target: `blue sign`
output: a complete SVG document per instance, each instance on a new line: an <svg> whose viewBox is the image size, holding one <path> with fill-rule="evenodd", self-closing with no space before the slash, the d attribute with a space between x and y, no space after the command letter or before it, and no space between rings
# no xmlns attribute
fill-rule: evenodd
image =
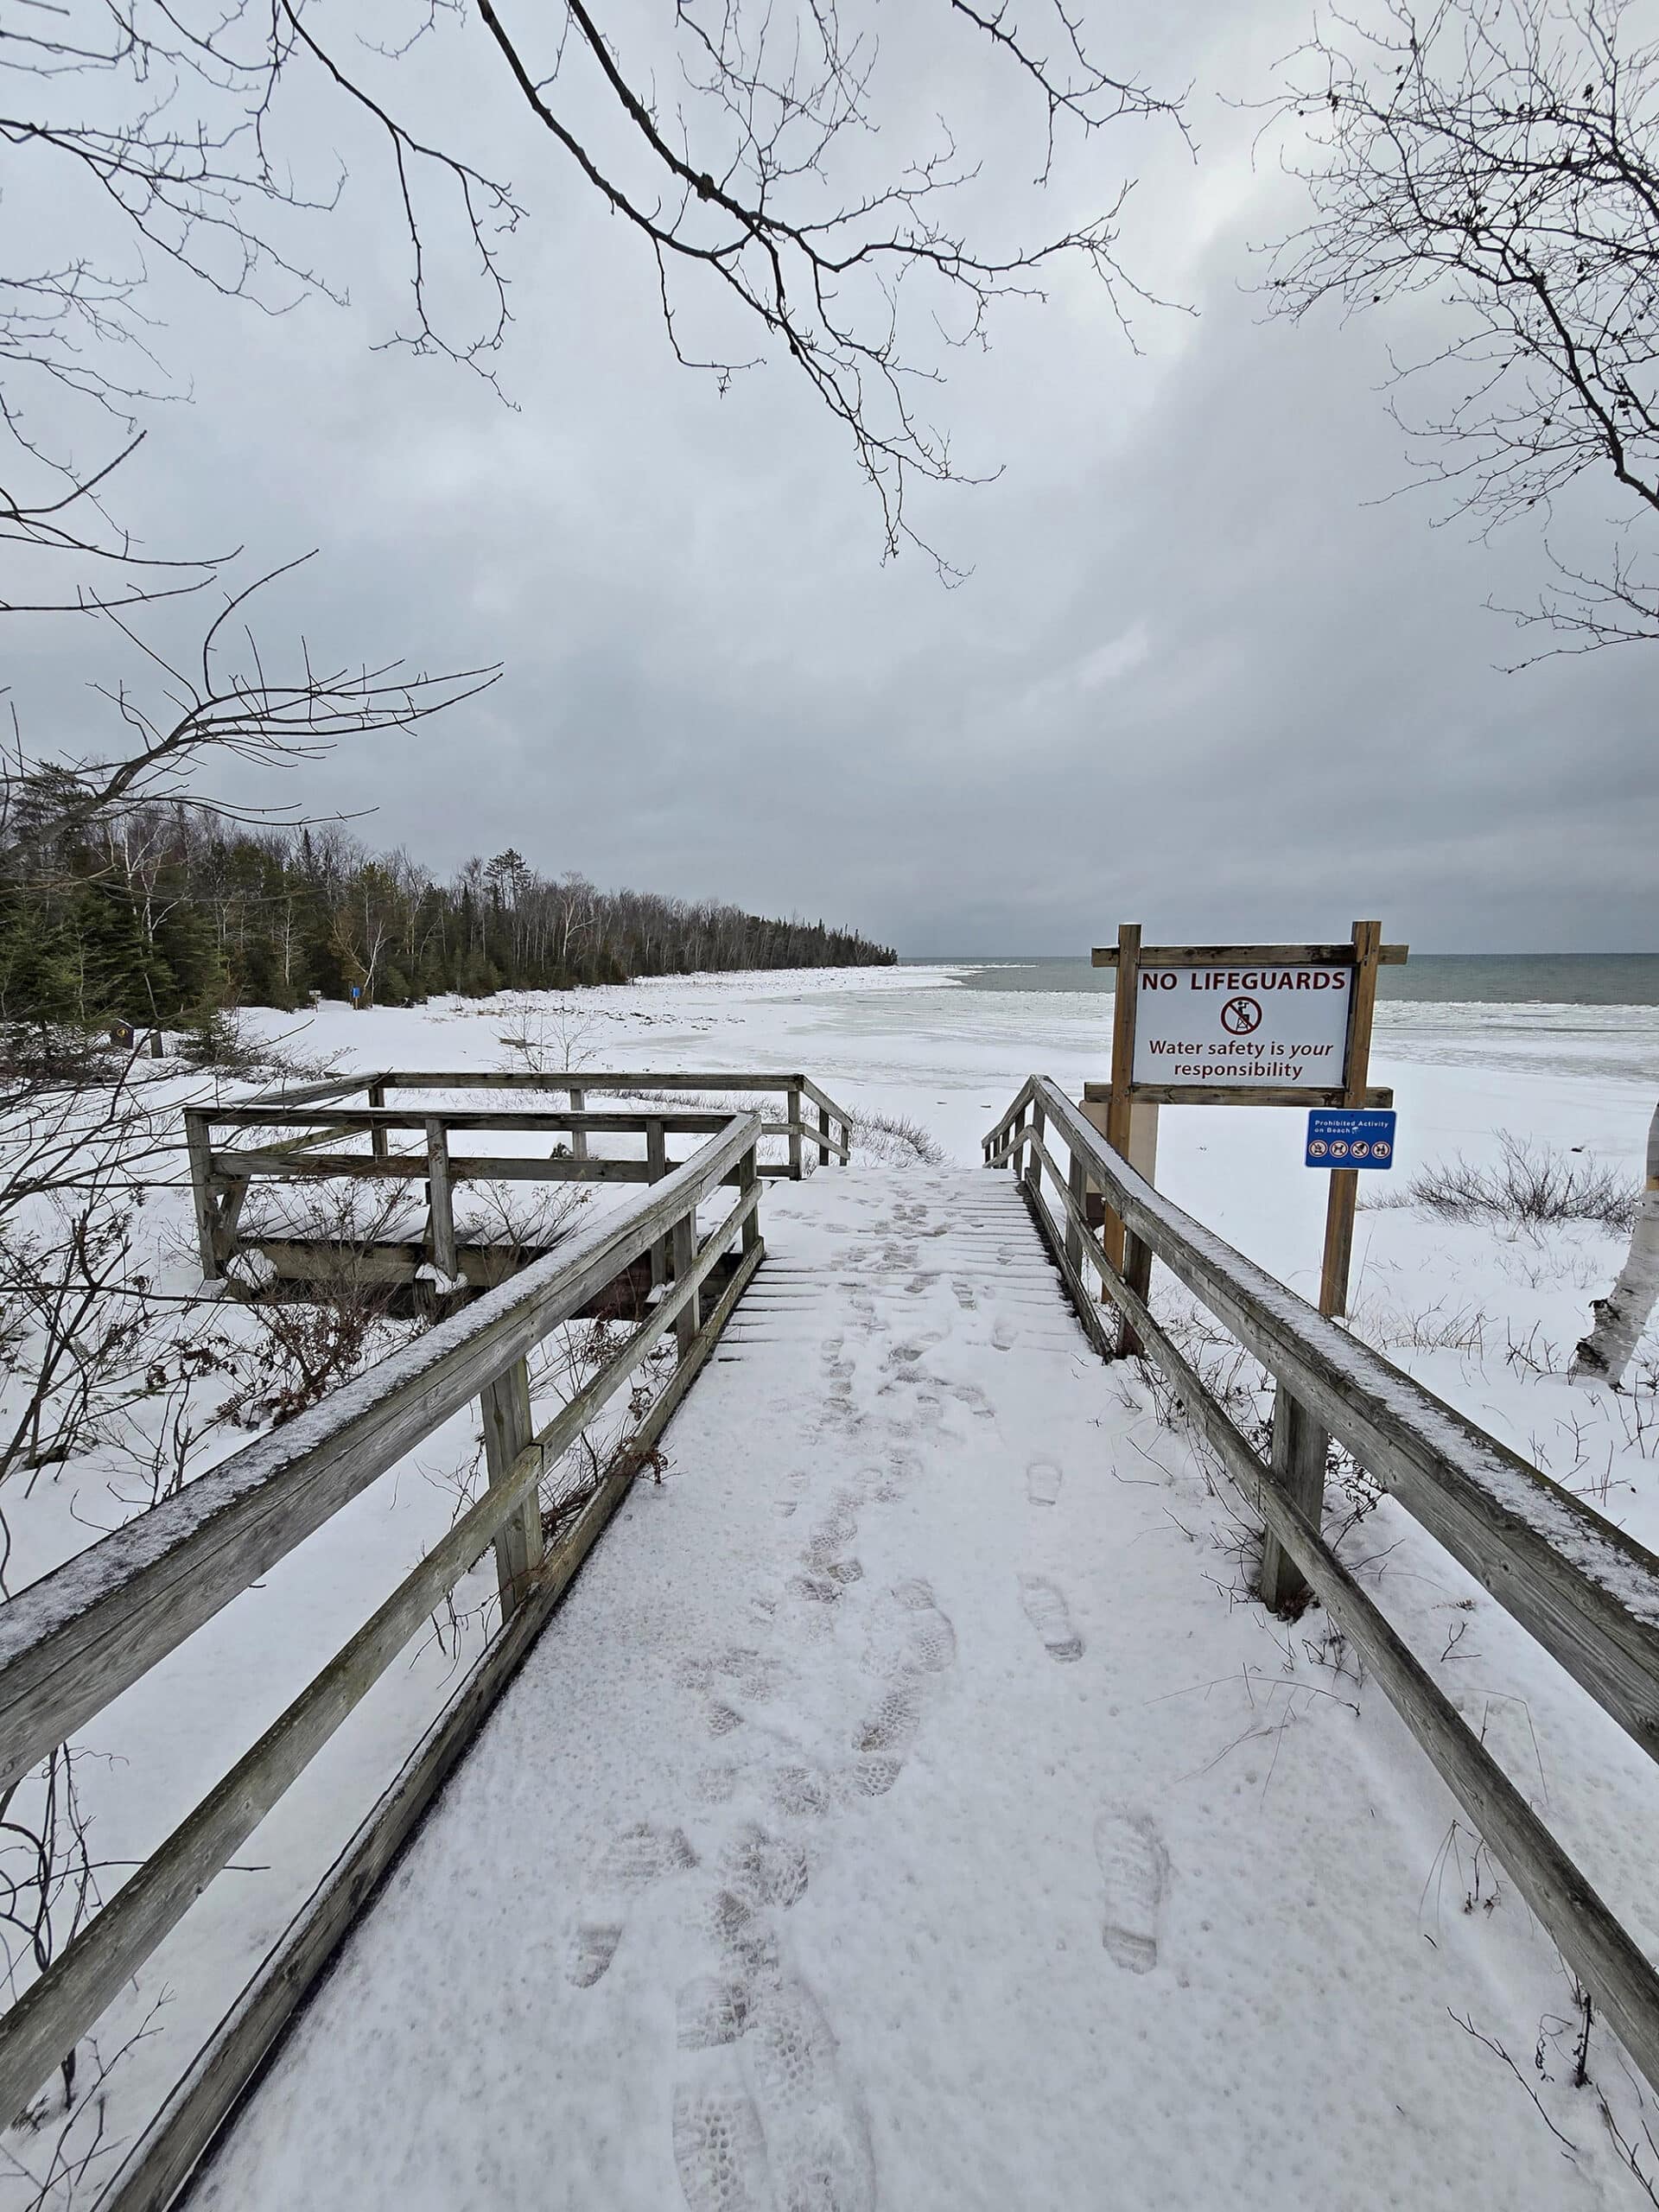
<svg viewBox="0 0 1659 2212"><path fill-rule="evenodd" d="M1393 1109L1310 1109L1308 1116L1305 1165L1311 1168L1391 1169L1395 1153L1396 1115Z"/></svg>
<svg viewBox="0 0 1659 2212"><path fill-rule="evenodd" d="M351 1000L355 1002L359 999L360 992L360 987L354 983L349 986Z"/></svg>

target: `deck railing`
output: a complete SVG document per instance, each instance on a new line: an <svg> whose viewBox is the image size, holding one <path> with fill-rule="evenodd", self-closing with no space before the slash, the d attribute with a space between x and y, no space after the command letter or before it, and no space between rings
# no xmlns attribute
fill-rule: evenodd
<svg viewBox="0 0 1659 2212"><path fill-rule="evenodd" d="M310 1684L0 2019L0 2114L16 2114L471 1567L493 1544L503 1619L481 1656L99 2202L111 2212L162 2206L196 2159L532 1643L709 1352L764 1255L759 1221L760 1117L726 1116L690 1159L548 1256L438 1325L291 1422L255 1442L0 1607L0 1795L470 1401L480 1402L489 1485ZM666 1241L673 1281L603 1365L540 1430L533 1429L528 1355L643 1253ZM674 1376L569 1530L544 1549L539 1484L671 1327L678 1348ZM698 1207L729 1184L737 1198L709 1234L699 1236ZM734 1263L709 1280L735 1244Z"/></svg>
<svg viewBox="0 0 1659 2212"><path fill-rule="evenodd" d="M188 1107L182 1113L203 1280L218 1281L245 1244L239 1235L242 1211L254 1182L340 1179L424 1184L429 1216L420 1247L390 1246L359 1262L365 1280L406 1281L428 1266L450 1283L462 1273L454 1213L455 1187L467 1182L655 1183L673 1170L670 1136L707 1136L727 1123L731 1111L682 1106L588 1112L589 1095L731 1093L782 1097L785 1116L761 1121L761 1135L787 1139L787 1161L760 1163L760 1175L802 1178L806 1148L816 1146L820 1166L849 1160L852 1117L805 1074L582 1071L573 1073L392 1071L343 1077L223 1105ZM388 1093L399 1092L531 1091L569 1097L564 1110L386 1104ZM457 1152L451 1140L465 1134L564 1135L569 1146L542 1155ZM589 1150L594 1135L636 1138L639 1156L595 1156ZM393 1140L404 1132L419 1135L419 1149L393 1151ZM225 1143L219 1131L257 1133L257 1144ZM322 1148L367 1138L368 1151ZM284 1247L289 1240L253 1238L250 1244ZM816 1127L806 1120L807 1102L816 1109ZM361 1107L340 1103L362 1092Z"/></svg>
<svg viewBox="0 0 1659 2212"><path fill-rule="evenodd" d="M1659 1975L1321 1534L1326 1433L1338 1440L1651 1757L1659 1758L1659 1559L1186 1215L1138 1174L1048 1077L1032 1077L983 1141L986 1165L1012 1168L1085 1327L1108 1357L1117 1349L1083 1279L1086 1264L1175 1392L1182 1408L1261 1515L1265 1527L1263 1581L1281 1605L1309 1589L1343 1629L1650 2083L1659 2089ZM1155 1257L1274 1378L1270 1457L1255 1451L1148 1305L1143 1271ZM1097 1189L1129 1233L1123 1272L1111 1266L1088 1219L1086 1197ZM1058 1220L1045 1192L1045 1177L1058 1198Z"/></svg>

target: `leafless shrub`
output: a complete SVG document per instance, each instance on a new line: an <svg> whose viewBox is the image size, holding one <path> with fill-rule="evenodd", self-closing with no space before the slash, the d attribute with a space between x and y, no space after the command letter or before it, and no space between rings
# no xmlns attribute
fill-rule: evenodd
<svg viewBox="0 0 1659 2212"><path fill-rule="evenodd" d="M925 1126L907 1116L870 1111L855 1111L852 1116L852 1143L854 1154L887 1166L936 1167L945 1163L944 1149Z"/></svg>
<svg viewBox="0 0 1659 2212"><path fill-rule="evenodd" d="M1630 1233L1639 1190L1633 1179L1590 1160L1500 1130L1497 1133L1500 1158L1484 1167L1458 1155L1454 1160L1416 1171L1402 1194L1382 1205L1423 1206L1444 1218L1465 1222L1486 1220L1529 1230L1569 1223L1587 1223L1621 1235Z"/></svg>
<svg viewBox="0 0 1659 2212"><path fill-rule="evenodd" d="M240 1255L232 1264L231 1279L251 1299L247 1311L254 1338L240 1352L237 1386L220 1408L226 1417L249 1429L279 1425L307 1409L407 1338L412 1326L391 1319L392 1286L377 1278L372 1262L375 1246L410 1224L415 1203L403 1187L349 1182L285 1192L264 1224L268 1231L303 1239L315 1245L317 1271L302 1287L302 1295L271 1296L255 1255Z"/></svg>
<svg viewBox="0 0 1659 2212"><path fill-rule="evenodd" d="M131 1056L111 1045L106 1033L80 1025L36 1020L11 1020L0 1024L0 1088L15 1097L27 1087L47 1086L60 1090L92 1084L116 1085L122 1081Z"/></svg>
<svg viewBox="0 0 1659 2212"><path fill-rule="evenodd" d="M659 1448L641 1448L637 1434L674 1361L672 1340L660 1338L624 1398L614 1400L579 1436L562 1462L543 1478L540 1496L543 1537L550 1544L557 1540L612 1474L651 1470L659 1481L668 1462ZM533 1389L551 1382L566 1402L620 1350L632 1331L624 1324L596 1319L586 1324L567 1324L546 1341Z"/></svg>
<svg viewBox="0 0 1659 2212"><path fill-rule="evenodd" d="M457 1234L463 1244L486 1244L505 1250L510 1268L516 1268L532 1255L546 1251L568 1232L574 1216L589 1203L592 1193L586 1186L564 1184L523 1185L482 1181L464 1186L456 1205Z"/></svg>
<svg viewBox="0 0 1659 2212"><path fill-rule="evenodd" d="M519 1001L511 1008L511 1027L499 1039L506 1051L505 1067L542 1076L555 1076L575 1072L592 1062L595 1019L590 1011L537 995Z"/></svg>
<svg viewBox="0 0 1659 2212"><path fill-rule="evenodd" d="M1540 1325L1535 1321L1523 1337L1517 1337L1512 1326L1506 1324L1505 1361L1518 1375L1539 1376L1565 1373L1567 1364L1559 1345L1541 1334Z"/></svg>
<svg viewBox="0 0 1659 2212"><path fill-rule="evenodd" d="M20 2126L0 2141L0 2171L32 2193L20 2203L20 2212L44 2212L75 2203L79 2190L84 2202L104 2177L94 2171L125 2145L108 2139L107 2083L117 2064L137 2044L155 2032L157 2016L168 2000L165 1993L147 2011L137 2030L110 2054L96 2037L87 2037L81 2048L90 2065L74 2064L79 2094L72 2097L62 2090L61 2076L33 2101Z"/></svg>
<svg viewBox="0 0 1659 2212"><path fill-rule="evenodd" d="M87 1204L57 1198L43 1206L52 1227L0 1241L0 1317L16 1350L15 1375L22 1388L22 1402L9 1408L0 1436L0 1481L18 1469L30 1473L64 1462L94 1440L105 1417L134 1385L145 1363L150 1314L143 1297L149 1281L130 1268L137 1205L101 1192ZM112 1297L121 1287L132 1291L131 1298Z"/></svg>
<svg viewBox="0 0 1659 2212"><path fill-rule="evenodd" d="M1160 1303L1158 1317L1169 1336L1196 1371L1207 1393L1220 1404L1250 1448L1264 1461L1271 1461L1274 1382L1269 1372L1193 1302ZM1150 1358L1143 1357L1140 1365L1160 1424L1183 1435L1203 1471L1209 1491L1248 1535L1248 1541L1234 1547L1243 1562L1252 1562L1259 1545L1261 1531L1251 1508L1242 1520L1237 1488L1227 1469L1167 1376ZM1344 1501L1347 1514L1327 1538L1334 1548L1374 1511L1385 1492L1382 1484L1334 1439L1326 1439L1325 1485Z"/></svg>
<svg viewBox="0 0 1659 2212"><path fill-rule="evenodd" d="M56 1073L14 1074L0 1086L0 1334L10 1353L0 1430L0 1478L60 1463L102 1434L124 1402L143 1392L145 1373L158 1355L160 1306L145 1270L135 1264L135 1237L150 1185L167 1173L170 1119L143 1063L92 1055Z"/></svg>
<svg viewBox="0 0 1659 2212"><path fill-rule="evenodd" d="M0 1796L0 1970L10 2000L48 1970L104 1903L99 1878L111 1866L93 1857L90 1821L79 1792L79 1771L90 1753L66 1743L54 1747L38 1765ZM156 2007L153 2005L133 2036L110 2056L90 2037L62 2054L51 2082L32 2101L19 2128L9 2130L0 2153L0 2168L35 2188L31 2209L67 2202L103 2151L105 2133L103 2088L112 2065L150 2030ZM30 2136L38 2143L40 2156L27 2147Z"/></svg>
<svg viewBox="0 0 1659 2212"><path fill-rule="evenodd" d="M1378 1351L1452 1351L1477 1360L1484 1357L1491 1317L1483 1307L1469 1303L1455 1305L1443 1296L1422 1309L1411 1311L1367 1302L1357 1306L1349 1318L1350 1331Z"/></svg>
<svg viewBox="0 0 1659 2212"><path fill-rule="evenodd" d="M1580 2146L1564 2135L1550 2119L1537 2092L1527 2079L1501 2042L1474 2026L1471 2012L1460 2017L1448 2007L1449 2015L1462 2030L1492 2052L1507 2067L1531 2100L1549 2133L1562 2145L1565 2153L1574 2161L1580 2155Z"/></svg>
<svg viewBox="0 0 1659 2212"><path fill-rule="evenodd" d="M1617 2153L1652 2203L1659 2207L1659 2144L1644 2117L1638 2120L1642 2144L1621 2131L1605 2094L1598 2085L1594 2084L1599 2112ZM1643 2143L1646 2147L1648 2163L1644 2167L1642 2158Z"/></svg>
<svg viewBox="0 0 1659 2212"><path fill-rule="evenodd" d="M659 1482L670 1464L660 1446L642 1443L639 1430L674 1366L673 1341L658 1340L626 1392L611 1399L558 1459L544 1468L537 1490L543 1540L549 1548L561 1541L586 1506L613 1476L648 1472ZM545 1340L530 1360L531 1395L539 1420L548 1395L566 1405L622 1347L632 1332L629 1325L598 1319L564 1324ZM499 1601L493 1592L467 1605L452 1591L431 1624L434 1641L449 1655L458 1654L462 1630L492 1619ZM486 1478L481 1438L461 1464L442 1478L454 1491L456 1520L477 1501Z"/></svg>

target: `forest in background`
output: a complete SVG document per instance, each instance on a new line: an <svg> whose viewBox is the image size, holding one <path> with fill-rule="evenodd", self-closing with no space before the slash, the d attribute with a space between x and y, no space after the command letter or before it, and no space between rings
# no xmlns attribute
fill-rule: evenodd
<svg viewBox="0 0 1659 2212"><path fill-rule="evenodd" d="M404 1006L447 992L482 997L501 988L563 988L700 971L893 964L897 953L855 932L800 919L758 917L726 905L598 888L579 874L545 878L512 849L486 861L474 857L444 883L403 849L375 855L340 828L238 827L177 807L152 806L69 830L49 791L14 813L0 857L0 1021L175 1023L238 1006L300 1007L314 994L343 998L356 986L364 1002Z"/></svg>

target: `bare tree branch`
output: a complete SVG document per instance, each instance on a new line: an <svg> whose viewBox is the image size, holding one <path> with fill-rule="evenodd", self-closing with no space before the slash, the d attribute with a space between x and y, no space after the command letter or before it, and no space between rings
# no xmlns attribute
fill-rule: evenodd
<svg viewBox="0 0 1659 2212"><path fill-rule="evenodd" d="M1383 28L1373 31L1332 14L1292 62L1293 89L1274 111L1309 126L1313 150L1291 162L1311 191L1315 219L1277 250L1269 290L1277 310L1299 318L1332 298L1350 315L1433 290L1453 309L1453 336L1429 358L1397 366L1397 373L1447 395L1402 422L1422 480L1442 486L1485 533L1529 513L1548 519L1562 493L1583 478L1611 478L1632 502L1631 523L1650 531L1659 518L1659 47L1627 35L1624 0L1444 0L1421 15L1393 0ZM1558 588L1514 617L1571 636L1568 652L1659 635L1659 569L1643 554L1616 553L1606 573L1590 576L1557 563Z"/></svg>
<svg viewBox="0 0 1659 2212"><path fill-rule="evenodd" d="M1097 213L1034 244L989 247L950 219L952 199L980 175L941 123L925 144L897 143L880 92L910 105L912 86L880 74L873 1L752 0L677 0L651 49L648 28L587 0L537 8L489 0L419 0L375 39L356 36L313 0L61 0L0 30L0 158L34 190L80 191L112 231L219 293L280 314L308 292L341 293L293 246L298 218L328 214L340 200L343 169L306 181L281 157L278 119L343 104L387 149L397 227L408 244L413 322L390 341L467 364L492 382L511 315L503 255L525 211L509 182L486 174L462 143L472 117L453 116L410 69L417 50L429 72L463 41L556 147L561 165L634 235L656 283L673 354L728 381L763 358L789 362L849 436L858 466L879 494L887 553L915 537L906 511L912 482L963 480L944 432L920 414L920 394L940 381L941 349L982 342L997 302L1039 296L1055 267L1071 260L1102 282L1127 331L1128 307L1152 296L1127 274L1116 250L1128 183L1109 186ZM90 252L45 274L0 275L0 430L61 481L54 493L0 493L0 531L40 551L49 548L53 497L82 499L89 479L29 431L20 392L40 386L131 423L138 408L168 391L146 313L143 264L124 271ZM1125 119L1159 118L1181 127L1180 104L1100 63L1065 0L929 0L964 55L978 46L1042 118L1039 186L1050 179L1060 128L1084 139ZM129 562L137 550L121 531L73 533L57 550ZM681 340L694 309L720 334L709 343ZM18 603L79 607L81 595L29 592ZM145 575L128 599L174 585ZM728 344L733 326L754 329L756 343Z"/></svg>
<svg viewBox="0 0 1659 2212"><path fill-rule="evenodd" d="M15 727L10 750L0 751L0 863L13 873L24 849L34 869L51 874L58 850L138 807L164 802L239 821L297 820L296 810L239 806L194 788L204 763L230 757L264 766L286 766L321 758L343 738L403 730L476 696L499 679L499 665L432 675L405 673L401 662L319 669L302 639L295 668L269 677L245 612L255 594L315 556L308 555L268 573L227 598L205 633L194 668L170 659L149 643L110 602L95 609L125 637L156 678L154 696L126 684L92 687L111 703L126 737L125 749L114 759L31 755Z"/></svg>

